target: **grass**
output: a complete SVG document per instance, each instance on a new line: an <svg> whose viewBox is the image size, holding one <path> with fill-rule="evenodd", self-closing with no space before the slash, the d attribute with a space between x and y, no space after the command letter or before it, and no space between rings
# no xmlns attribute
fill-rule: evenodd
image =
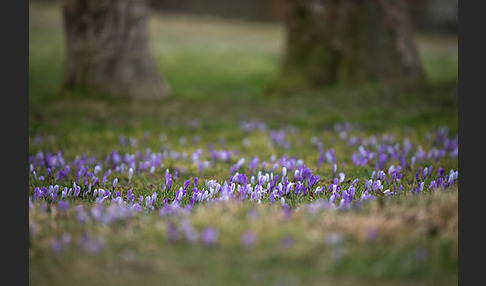
<svg viewBox="0 0 486 286"><path fill-rule="evenodd" d="M325 150L334 149L347 179L368 179L374 166L354 166L350 159L356 148L340 141L336 125L348 122L358 126L347 133L367 139L391 134L402 145L404 137L428 151L435 147L433 137L438 129L447 126L449 137L454 138L458 131L457 96L457 38L417 35L417 42L429 83L423 87L333 86L285 97L267 97L264 90L277 73L283 49L283 27L277 23L259 23L151 12L150 27L151 47L158 65L174 91L173 96L164 102L134 102L97 98L85 93L63 95L59 94L64 53L62 29L58 7L51 4L29 3L29 155L61 152L69 163L85 155L100 162L115 149L121 154L143 154L148 148L154 152L171 151L188 154L186 159L167 158L153 176L141 172L129 182L127 172L114 174L121 179L117 188L125 195L130 187L138 197L160 192L165 169L186 168L167 197L173 196L187 178L227 180L231 166L241 157L250 158L256 155L267 162L285 155L300 158L321 177L320 183L327 187L333 179L330 164L317 165L319 154L312 141L321 141ZM196 208L188 217L199 233L207 225L216 225L220 233L217 245L213 247L179 241L171 244L167 236L168 221L180 222L181 218L161 218L157 213L143 212L129 219L108 224L80 223L72 207L67 215L60 215L55 204L35 203L29 211L29 281L36 285L84 284L103 285L137 284L188 285L321 285L327 283L345 285L457 285L457 187L410 198L409 189L416 186L414 179L417 168L404 170L404 193L389 200L369 204L360 209L343 212L323 211L309 216L303 206L315 200L309 197L291 197L288 201L294 210L291 219L285 220L280 207L265 204L261 206L248 204ZM229 163L219 162L199 173L189 156L199 148L203 150L203 159L210 159L206 151L210 148L231 150L235 154ZM242 120L258 120L266 123L269 130L285 129L290 149L272 145L269 131L244 132L239 128ZM85 234L104 237L106 247L102 253L88 253L77 248ZM52 239L66 233L72 236L72 243L58 255L51 250ZM258 243L251 249L242 248L240 238L247 229L258 233ZM447 170L458 168L457 158L445 157L439 162L424 160L419 166L438 164ZM36 186L47 186L53 181L38 182L29 174L31 197ZM72 204L80 203L88 209L94 201L75 199ZM367 240L369 229L377 229L377 240ZM76 176L72 174L60 183L71 186ZM342 238L334 245L325 240L337 234ZM258 211L258 221L248 217L254 208ZM283 245L290 236L294 242L289 248ZM134 144L120 144L121 136ZM45 176L46 170L40 167L37 172ZM246 164L241 171L251 174Z"/></svg>

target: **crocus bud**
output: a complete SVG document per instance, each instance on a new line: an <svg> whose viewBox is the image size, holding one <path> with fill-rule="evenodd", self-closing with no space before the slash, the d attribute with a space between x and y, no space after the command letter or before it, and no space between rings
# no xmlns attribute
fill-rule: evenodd
<svg viewBox="0 0 486 286"><path fill-rule="evenodd" d="M129 174L129 180L130 182L133 176L133 172L134 172L133 168L129 168L128 172Z"/></svg>

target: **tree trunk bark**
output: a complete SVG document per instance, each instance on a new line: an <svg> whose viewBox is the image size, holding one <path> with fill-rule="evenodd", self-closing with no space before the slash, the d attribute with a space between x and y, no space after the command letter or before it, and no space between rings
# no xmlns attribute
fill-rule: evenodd
<svg viewBox="0 0 486 286"><path fill-rule="evenodd" d="M415 83L424 81L424 74L420 59L415 44L412 32L412 27L408 17L406 3L402 0L289 0L289 12L286 19L287 40L281 75L276 84L292 87L305 86L309 87L322 86L338 83L359 83L373 81L389 83L399 81Z"/></svg>
<svg viewBox="0 0 486 286"><path fill-rule="evenodd" d="M155 61L149 49L147 29L148 9L146 1L142 0L62 0L62 7L66 45L66 54L63 90L83 89L99 94L112 97L135 99L161 99L167 97L170 93L169 85L163 80L156 66Z"/></svg>

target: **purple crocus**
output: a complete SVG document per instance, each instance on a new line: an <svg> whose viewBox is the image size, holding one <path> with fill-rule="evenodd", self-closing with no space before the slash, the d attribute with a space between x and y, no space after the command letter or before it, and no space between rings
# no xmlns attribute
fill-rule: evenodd
<svg viewBox="0 0 486 286"><path fill-rule="evenodd" d="M345 174L342 172L340 173L339 174L339 183L342 183L343 182L345 178Z"/></svg>
<svg viewBox="0 0 486 286"><path fill-rule="evenodd" d="M444 169L440 167L438 169L438 175L441 179L444 174L445 172L445 169Z"/></svg>
<svg viewBox="0 0 486 286"><path fill-rule="evenodd" d="M256 243L257 241L257 236L255 232L251 231L247 231L242 235L241 240L241 242L244 247L248 249L252 248Z"/></svg>
<svg viewBox="0 0 486 286"><path fill-rule="evenodd" d="M366 235L366 240L368 241L372 241L376 240L378 232L376 227L371 227L367 230Z"/></svg>
<svg viewBox="0 0 486 286"><path fill-rule="evenodd" d="M128 172L129 174L129 181L130 183L133 176L134 170L133 168L129 168Z"/></svg>
<svg viewBox="0 0 486 286"><path fill-rule="evenodd" d="M102 187L103 189L107 181L107 176L105 175L102 180Z"/></svg>
<svg viewBox="0 0 486 286"><path fill-rule="evenodd" d="M212 226L208 226L203 229L201 233L201 239L202 243L206 246L213 246L217 243L219 235L218 229L217 228Z"/></svg>
<svg viewBox="0 0 486 286"><path fill-rule="evenodd" d="M115 178L113 181L113 191L114 191L118 182L118 178Z"/></svg>
<svg viewBox="0 0 486 286"><path fill-rule="evenodd" d="M177 229L175 225L171 222L169 222L167 226L167 237L169 241L169 242L173 243L177 241L179 238L178 230Z"/></svg>
<svg viewBox="0 0 486 286"><path fill-rule="evenodd" d="M192 225L192 224L189 219L185 219L180 222L180 228L182 231L185 237L186 241L190 242L191 243L195 242L197 240L198 234L196 230Z"/></svg>
<svg viewBox="0 0 486 286"><path fill-rule="evenodd" d="M311 173L308 179L308 184L309 188L312 188L319 180L319 175L315 175L315 176L312 174Z"/></svg>
<svg viewBox="0 0 486 286"><path fill-rule="evenodd" d="M426 166L423 170L422 175L422 180L423 180L427 177L428 173L428 169Z"/></svg>
<svg viewBox="0 0 486 286"><path fill-rule="evenodd" d="M83 234L81 237L80 245L81 249L87 252L94 253L98 253L104 249L105 245L105 241L103 237L98 237L94 238L87 235L88 234Z"/></svg>
<svg viewBox="0 0 486 286"><path fill-rule="evenodd" d="M165 179L166 187L166 191L169 191L170 190L173 183L173 181L171 175L172 174L168 174L167 176L166 174L166 181Z"/></svg>
<svg viewBox="0 0 486 286"><path fill-rule="evenodd" d="M75 186L74 193L74 194L75 199L80 193L80 187L79 186Z"/></svg>
<svg viewBox="0 0 486 286"><path fill-rule="evenodd" d="M66 214L69 209L69 205L70 205L68 201L62 200L61 199L58 203L58 208L60 213Z"/></svg>
<svg viewBox="0 0 486 286"><path fill-rule="evenodd" d="M60 253L63 247L62 241L56 237L52 237L51 242L51 248L53 252L57 255Z"/></svg>

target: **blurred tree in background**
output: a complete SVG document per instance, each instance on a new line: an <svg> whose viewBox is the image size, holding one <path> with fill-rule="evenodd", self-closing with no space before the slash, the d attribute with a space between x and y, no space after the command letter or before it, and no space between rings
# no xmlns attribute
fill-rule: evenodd
<svg viewBox="0 0 486 286"><path fill-rule="evenodd" d="M157 99L166 97L170 93L168 85L157 69L147 43L147 7L167 12L202 14L250 20L283 22L286 30L286 41L281 70L273 87L278 91L317 87L338 83L373 82L390 83L401 81L416 83L424 81L424 73L414 40L412 28L417 28L421 31L437 33L457 32L457 2L453 0L299 0L250 0L246 1L228 0L185 0L122 0L116 1L102 0L98 1L78 0L34 0L61 2L65 30L66 54L63 91L83 89L117 97Z"/></svg>
<svg viewBox="0 0 486 286"><path fill-rule="evenodd" d="M61 0L62 8L66 46L66 53L63 91L80 89L108 96L136 99L159 99L167 97L170 93L168 85L160 75L148 46L147 23L148 19L148 6L146 0Z"/></svg>
<svg viewBox="0 0 486 286"><path fill-rule="evenodd" d="M402 0L376 0L371 1L353 0L289 0L290 7L286 20L286 47L281 74L276 83L277 88L282 90L324 86L336 83L354 83L373 82L388 83L400 81L411 83L418 83L424 81L424 74L419 55L415 43L406 3Z"/></svg>

